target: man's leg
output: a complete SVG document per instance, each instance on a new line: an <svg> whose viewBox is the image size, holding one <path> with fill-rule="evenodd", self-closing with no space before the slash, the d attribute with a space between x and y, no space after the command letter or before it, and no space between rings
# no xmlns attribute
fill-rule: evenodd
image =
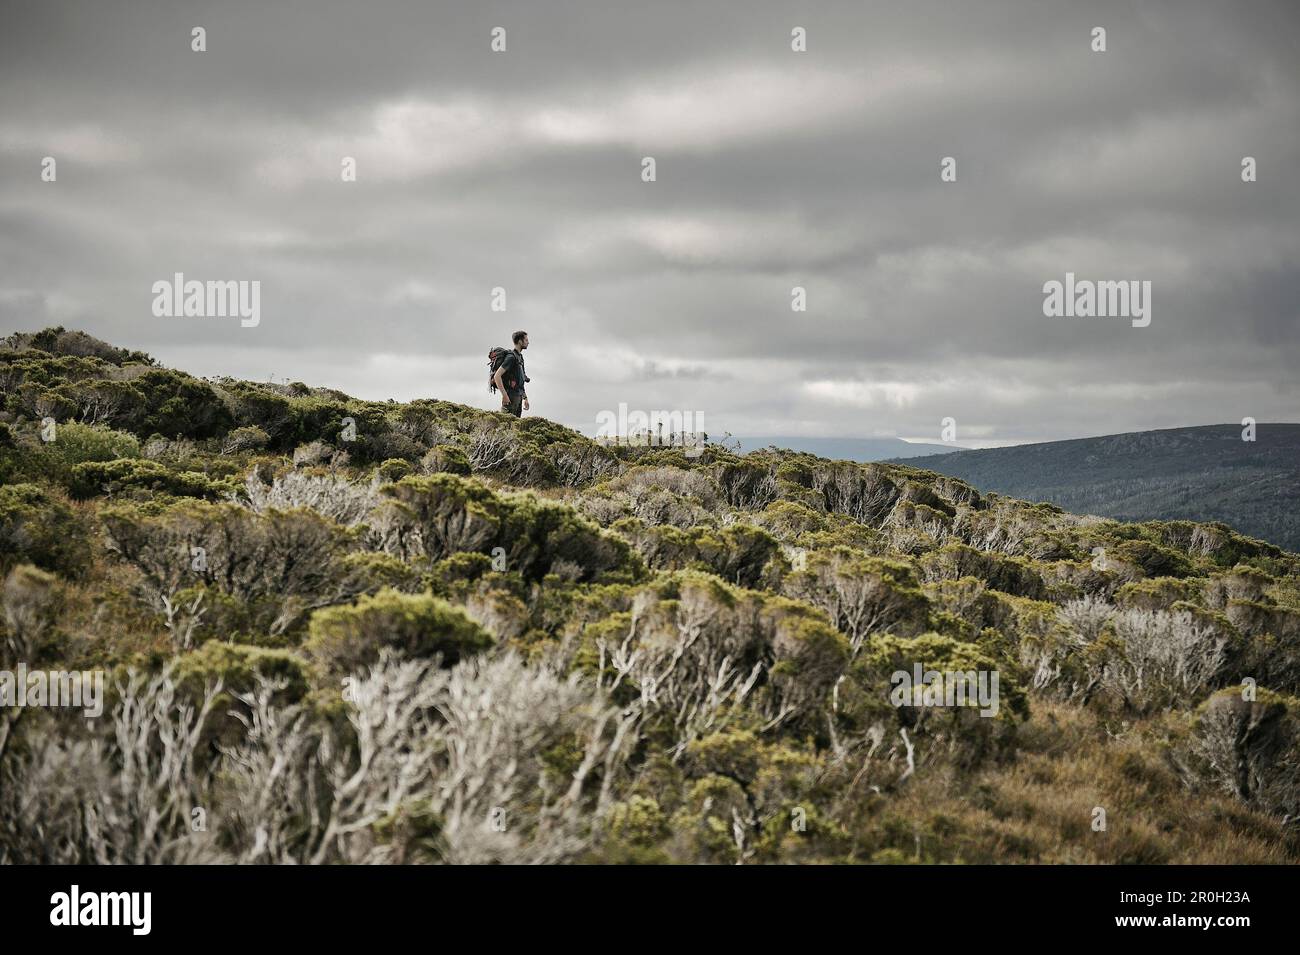
<svg viewBox="0 0 1300 955"><path fill-rule="evenodd" d="M522 411L523 393L510 399L508 410L513 415L517 417L522 417Z"/></svg>

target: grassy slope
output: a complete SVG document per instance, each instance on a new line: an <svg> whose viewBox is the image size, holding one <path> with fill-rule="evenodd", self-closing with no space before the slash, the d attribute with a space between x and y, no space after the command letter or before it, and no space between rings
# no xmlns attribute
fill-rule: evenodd
<svg viewBox="0 0 1300 955"><path fill-rule="evenodd" d="M893 724L887 754L853 744L842 754L824 731L830 696L819 697L810 719L773 731L742 711L734 731L705 737L681 759L667 760L652 721L620 796L650 800L666 822L631 833L609 822L587 858L640 861L735 861L728 817L713 817L727 787L740 786L752 806L771 789L776 807L811 806L818 820L811 839L753 834L754 861L1001 862L1295 862L1300 841L1267 806L1236 798L1179 770L1209 693L1273 663L1272 690L1296 695L1298 672L1276 662L1300 658L1300 558L1220 526L1080 520L1055 509L977 493L962 483L914 467L826 462L807 454L767 453L740 459L714 446L694 460L673 449L605 449L542 419L518 421L444 402L385 405L357 402L329 390L154 375L137 393L104 402L113 431L68 428L81 445L39 442L36 418L75 419L99 383L143 381L143 358L63 334L0 351L6 427L0 454L0 481L41 488L42 500L0 509L4 572L31 562L53 572L59 599L39 654L64 666L153 665L181 654L155 606L142 597L142 570L106 547L104 518L123 506L141 526L193 508L203 521L246 485L296 473L336 480L377 478L418 505L435 492L407 474L442 474L436 494L476 494L495 521L518 521L509 541L546 526L529 561L502 573L455 570L448 561L383 558L379 544L338 543L339 551L377 556L357 592L431 593L465 610L499 643L529 654L576 644L575 669L593 673L596 632L623 638L632 605L673 614L688 590L772 622L779 632L820 633L829 623L843 648L852 632L815 574L843 566L842 589L875 574L885 592L912 607L889 626L906 641L927 630L996 661L1007 683L1028 684L1029 645L1064 633L1053 615L1065 603L1091 593L1117 607L1192 608L1233 639L1234 657L1212 683L1159 706L1051 690L1030 692L1027 719L1009 719L995 745L984 742L985 722L913 731L922 758L910 780L902 775ZM203 622L193 643L229 641L302 659L315 693L332 693L307 642L311 613L275 632L253 602L227 601ZM834 703L842 744L870 721L844 715L859 687L866 713L876 713L887 688L867 665L883 637L873 630ZM361 441L336 441L343 417L361 421ZM230 440L237 428L260 429L245 448ZM1223 591L1261 587L1233 605ZM1091 827L1097 806L1109 816L1106 832ZM1177 438L1165 448L1175 461L1183 444Z"/></svg>

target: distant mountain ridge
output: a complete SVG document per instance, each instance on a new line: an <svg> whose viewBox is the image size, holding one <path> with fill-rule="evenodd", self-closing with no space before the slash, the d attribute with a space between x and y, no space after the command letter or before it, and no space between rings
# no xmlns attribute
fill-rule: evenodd
<svg viewBox="0 0 1300 955"><path fill-rule="evenodd" d="M1183 519L1224 522L1248 534L1291 550L1300 549L1300 423L1259 423L1254 442L1242 441L1242 426L1231 424L1169 429L978 450L965 450L931 457L895 457L896 462L955 476L981 489L1024 499L1054 503L1072 512L1093 514L1122 520Z"/></svg>
<svg viewBox="0 0 1300 955"><path fill-rule="evenodd" d="M858 462L869 462L906 459L923 456L932 456L951 453L962 449L947 445L911 443L898 438L858 438L779 436L741 436L733 439L740 443L742 454L772 446L786 450L807 452L833 460L848 460Z"/></svg>

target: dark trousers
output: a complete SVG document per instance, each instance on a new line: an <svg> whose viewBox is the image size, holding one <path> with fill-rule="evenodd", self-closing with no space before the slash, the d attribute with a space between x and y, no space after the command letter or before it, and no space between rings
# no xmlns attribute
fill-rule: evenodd
<svg viewBox="0 0 1300 955"><path fill-rule="evenodd" d="M511 397L507 392L508 405L503 405L502 409L517 417L522 417L522 405L524 397L523 393Z"/></svg>

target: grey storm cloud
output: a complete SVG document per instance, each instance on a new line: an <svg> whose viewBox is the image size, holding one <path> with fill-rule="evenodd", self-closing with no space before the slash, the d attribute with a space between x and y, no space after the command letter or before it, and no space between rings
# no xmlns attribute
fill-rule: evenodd
<svg viewBox="0 0 1300 955"><path fill-rule="evenodd" d="M1300 8L1293 3L1101 2L838 3L776 2L61 2L0 4L0 331L73 326L199 374L304 380L369 398L435 396L487 406L484 354L517 327L530 330L533 410L590 433L602 409L700 410L711 433L938 437L943 417L956 417L961 442L976 445L1238 420L1297 420L1300 302ZM1153 323L1044 317L1042 284L1070 271L1082 278L1151 280ZM153 316L151 285L174 275L262 282L262 323ZM1257 158L1259 181L1241 182L1242 156ZM507 52L490 52L491 28L507 29ZM657 182L641 182L641 157L656 157ZM40 181L42 157L57 158L57 182ZM957 159L957 182L940 182L942 157ZM807 312L790 311L792 287L807 289ZM495 286L507 289L508 312L488 308ZM807 29L807 53L790 50L793 27ZM342 157L356 158L357 182L341 181ZM1107 29L1107 52L1090 50L1094 26ZM206 29L207 51L190 50L190 29Z"/></svg>

